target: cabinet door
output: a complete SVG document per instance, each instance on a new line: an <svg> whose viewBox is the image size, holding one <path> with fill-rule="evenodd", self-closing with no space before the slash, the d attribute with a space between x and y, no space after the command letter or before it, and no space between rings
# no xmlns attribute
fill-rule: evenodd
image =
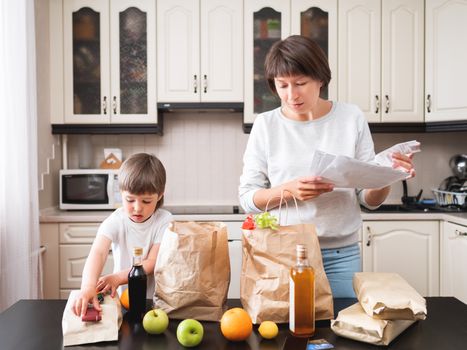
<svg viewBox="0 0 467 350"><path fill-rule="evenodd" d="M381 4L380 0L347 0L339 2L339 29L338 88L338 100L356 104L365 114L369 122L380 122L381 97L380 93L381 85Z"/></svg>
<svg viewBox="0 0 467 350"><path fill-rule="evenodd" d="M423 64L424 52L423 38L424 28L424 0L383 0L382 5L382 77L381 110L383 122L423 122L424 118L423 103L424 90L423 86L424 68Z"/></svg>
<svg viewBox="0 0 467 350"><path fill-rule="evenodd" d="M109 58L109 5L108 0L72 0L64 2L64 79L65 101L65 123L108 123L110 119L110 110L109 91L110 87L109 72L110 63Z"/></svg>
<svg viewBox="0 0 467 350"><path fill-rule="evenodd" d="M425 121L467 120L467 40L467 0L426 0L426 105Z"/></svg>
<svg viewBox="0 0 467 350"><path fill-rule="evenodd" d="M163 102L200 102L200 65L199 61L200 57L199 20L199 2L191 0L157 0L157 43L158 47L157 54L157 100Z"/></svg>
<svg viewBox="0 0 467 350"><path fill-rule="evenodd" d="M229 285L228 298L240 299L240 278L241 274L242 254L242 240L229 240L229 252L231 273L230 286Z"/></svg>
<svg viewBox="0 0 467 350"><path fill-rule="evenodd" d="M219 0L201 0L201 77L201 102L243 102L243 1Z"/></svg>
<svg viewBox="0 0 467 350"><path fill-rule="evenodd" d="M110 2L111 44L111 123L157 123L156 95L156 34L155 1L135 0L113 0Z"/></svg>
<svg viewBox="0 0 467 350"><path fill-rule="evenodd" d="M290 6L288 1L273 0L244 1L244 24L245 30L244 39L245 55L244 59L245 65L245 75L244 122L248 124L253 122L257 114L276 108L280 106L280 101L278 97L270 91L264 75L264 64L266 55L271 46L278 40L286 38L290 32Z"/></svg>
<svg viewBox="0 0 467 350"><path fill-rule="evenodd" d="M441 242L441 273L441 296L453 296L459 299L465 303L467 303L467 276L466 272L467 260L467 226L458 225L449 222L445 222Z"/></svg>
<svg viewBox="0 0 467 350"><path fill-rule="evenodd" d="M75 244L73 245L60 245L60 289L79 289L81 285L82 274L85 263L92 245L84 244ZM110 251L102 273L103 276L113 272L113 258Z"/></svg>
<svg viewBox="0 0 467 350"><path fill-rule="evenodd" d="M291 3L291 34L307 36L316 41L327 55L331 72L333 77L337 76L337 47L338 43L337 38L337 0L293 0ZM321 96L323 99L337 100L337 79L332 79L327 89L322 91Z"/></svg>
<svg viewBox="0 0 467 350"><path fill-rule="evenodd" d="M363 225L363 271L376 272L394 272L399 274L423 296L439 296L439 223L435 221L365 221Z"/></svg>

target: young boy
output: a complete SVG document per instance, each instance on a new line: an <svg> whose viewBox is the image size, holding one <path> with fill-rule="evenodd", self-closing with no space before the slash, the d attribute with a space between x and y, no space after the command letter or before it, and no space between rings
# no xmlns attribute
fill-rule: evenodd
<svg viewBox="0 0 467 350"><path fill-rule="evenodd" d="M166 180L166 174L164 166L155 156L144 153L139 153L131 156L122 164L119 174L119 185L122 196L122 207L114 211L100 226L84 267L80 293L74 304L73 310L76 315L83 316L86 312L88 303L92 303L95 309L101 311L97 298L97 293L111 291L111 297L115 297L117 288L128 283L128 274L132 266L132 249L136 246L143 247L143 266L148 276L148 285L147 296L151 298L154 291L154 285L153 272L160 244L164 231L172 219L171 215L168 211L158 208L162 207ZM99 278L108 255L111 244L114 261L114 268L113 273Z"/></svg>

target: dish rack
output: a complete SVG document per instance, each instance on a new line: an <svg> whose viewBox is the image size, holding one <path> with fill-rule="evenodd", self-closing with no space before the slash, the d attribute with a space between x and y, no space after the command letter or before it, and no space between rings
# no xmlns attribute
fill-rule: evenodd
<svg viewBox="0 0 467 350"><path fill-rule="evenodd" d="M432 191L438 204L441 206L455 206L462 207L465 205L467 206L466 200L467 196L467 192L456 192L444 191L436 189L432 189Z"/></svg>

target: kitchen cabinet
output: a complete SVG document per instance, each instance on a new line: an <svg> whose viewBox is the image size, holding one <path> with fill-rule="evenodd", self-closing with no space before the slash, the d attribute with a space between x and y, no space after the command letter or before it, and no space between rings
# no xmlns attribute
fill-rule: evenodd
<svg viewBox="0 0 467 350"><path fill-rule="evenodd" d="M229 222L224 222L227 226L228 234L228 238L230 266L231 271L230 284L228 292L228 298L233 299L240 299L240 282L242 259L242 233L241 229L242 221L227 221Z"/></svg>
<svg viewBox="0 0 467 350"><path fill-rule="evenodd" d="M363 244L362 263L363 271L370 272L394 272L399 274L423 296L439 296L439 221L363 221Z"/></svg>
<svg viewBox="0 0 467 350"><path fill-rule="evenodd" d="M40 238L41 246L45 249L41 256L42 284L43 296L44 299L59 299L59 225L55 223L40 223Z"/></svg>
<svg viewBox="0 0 467 350"><path fill-rule="evenodd" d="M424 118L423 64L424 60L424 0L347 0L339 2L339 26L338 93L338 100L357 104L365 114L369 122L422 122Z"/></svg>
<svg viewBox="0 0 467 350"><path fill-rule="evenodd" d="M267 52L274 43L292 34L309 36L317 42L327 55L332 73L337 74L337 0L291 0L287 1L275 0L257 0L245 2L244 16L245 30L244 40L245 62L245 77L244 124L252 124L258 114L280 106L280 99L270 91L264 73L264 63ZM322 92L322 98L337 99L337 84L336 80L332 80L327 90Z"/></svg>
<svg viewBox="0 0 467 350"><path fill-rule="evenodd" d="M467 0L426 0L426 73L425 78L426 88L426 99L425 122L438 121L467 120L467 43L465 39L467 35Z"/></svg>
<svg viewBox="0 0 467 350"><path fill-rule="evenodd" d="M467 265L467 226L457 224L450 222L444 222L441 243L441 262L440 264L441 296L453 296L467 304L467 275L465 269Z"/></svg>
<svg viewBox="0 0 467 350"><path fill-rule="evenodd" d="M156 30L155 1L135 0L63 0L63 31L51 33L51 41L63 41L64 119L56 122L68 124L94 124L157 123L156 94ZM60 98L62 92L58 91L59 84L52 81L52 92L59 92L53 99ZM59 4L54 0L51 14L58 15ZM54 72L51 80L60 79L60 73ZM55 49L60 49L59 44L52 44ZM57 107L51 109L60 113ZM58 20L52 18L52 24Z"/></svg>
<svg viewBox="0 0 467 350"><path fill-rule="evenodd" d="M59 225L59 271L60 280L59 284L60 292L60 298L64 299L68 298L69 292L75 289L80 289L84 265L100 224L92 223L65 223ZM103 269L102 275L113 273L113 257L110 251Z"/></svg>
<svg viewBox="0 0 467 350"><path fill-rule="evenodd" d="M161 102L241 102L243 98L243 2L238 0L234 1L224 0L157 0L157 36L158 50L157 54L158 80L157 100Z"/></svg>

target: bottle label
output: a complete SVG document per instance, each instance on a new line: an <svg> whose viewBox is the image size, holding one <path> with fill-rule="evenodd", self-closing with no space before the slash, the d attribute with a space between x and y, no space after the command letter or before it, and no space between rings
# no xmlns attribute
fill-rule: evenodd
<svg viewBox="0 0 467 350"><path fill-rule="evenodd" d="M294 283L293 279L289 276L289 328L293 333L295 330L295 302Z"/></svg>

